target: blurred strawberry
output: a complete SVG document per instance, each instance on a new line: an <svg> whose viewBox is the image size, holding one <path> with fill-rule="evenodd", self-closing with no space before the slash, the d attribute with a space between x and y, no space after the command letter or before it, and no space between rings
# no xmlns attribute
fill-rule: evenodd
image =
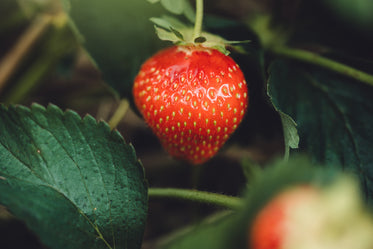
<svg viewBox="0 0 373 249"><path fill-rule="evenodd" d="M371 214L366 210L361 198L359 192L356 182L348 178L343 178L330 186L324 189L308 186L297 186L286 190L280 193L276 196L258 213L251 226L249 233L249 248L254 249L351 249L368 249L373 248L373 220Z"/></svg>

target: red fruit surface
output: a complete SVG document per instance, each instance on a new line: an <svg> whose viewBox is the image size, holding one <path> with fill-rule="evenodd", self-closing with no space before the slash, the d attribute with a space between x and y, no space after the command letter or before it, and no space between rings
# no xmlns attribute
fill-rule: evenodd
<svg viewBox="0 0 373 249"><path fill-rule="evenodd" d="M302 186L287 190L281 193L272 200L259 212L251 226L249 233L249 249L284 249L283 245L285 240L288 235L288 230L290 226L295 226L289 220L289 215L299 206L296 206L315 197L317 193L316 189L309 186Z"/></svg>
<svg viewBox="0 0 373 249"><path fill-rule="evenodd" d="M133 93L136 105L147 123L160 140L164 148L174 157L188 161L194 164L200 164L213 157L239 125L244 115L248 105L248 93L245 78L239 67L231 57L227 56L215 49L194 45L187 46L175 46L162 50L146 61L142 66L134 82Z"/></svg>

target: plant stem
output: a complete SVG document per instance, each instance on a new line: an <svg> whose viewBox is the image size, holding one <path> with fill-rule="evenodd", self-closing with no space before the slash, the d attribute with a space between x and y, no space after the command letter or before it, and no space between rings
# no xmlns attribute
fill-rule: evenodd
<svg viewBox="0 0 373 249"><path fill-rule="evenodd" d="M44 49L34 60L32 64L28 66L20 76L17 76L17 80L12 83L12 87L9 89L4 97L4 102L9 104L12 103L18 103L25 99L33 90L43 83L42 79L58 62L62 57L69 53L72 53L77 46L77 42L75 37L71 36L71 31L68 25L68 17L63 11L50 16L51 19L48 26L48 33L44 35L42 40L40 40L40 45L43 45ZM45 18L50 19L47 14Z"/></svg>
<svg viewBox="0 0 373 249"><path fill-rule="evenodd" d="M14 46L7 54L0 63L0 90L4 87L8 80L15 72L18 67L21 63L27 53L30 52L31 48L47 29L52 21L52 17L48 15L40 15L42 16L37 16L30 26L22 35Z"/></svg>
<svg viewBox="0 0 373 249"><path fill-rule="evenodd" d="M149 188L148 192L149 198L168 198L184 200L216 205L219 206L231 209L238 209L242 206L242 202L240 198L236 197L219 194L201 191L185 189L167 188Z"/></svg>
<svg viewBox="0 0 373 249"><path fill-rule="evenodd" d="M275 46L271 48L270 47L270 51L275 54L281 56L320 66L330 70L349 77L360 81L373 86L373 75L367 73L354 68L349 66L335 61L321 56L315 53L299 49L295 49L282 46Z"/></svg>
<svg viewBox="0 0 373 249"><path fill-rule="evenodd" d="M119 105L117 108L115 112L111 118L108 123L111 129L112 129L116 128L119 123L123 118L127 112L129 107L129 103L127 99L121 99Z"/></svg>
<svg viewBox="0 0 373 249"><path fill-rule="evenodd" d="M194 30L194 39L195 39L201 36L202 29L203 17L203 0L196 0L196 16Z"/></svg>

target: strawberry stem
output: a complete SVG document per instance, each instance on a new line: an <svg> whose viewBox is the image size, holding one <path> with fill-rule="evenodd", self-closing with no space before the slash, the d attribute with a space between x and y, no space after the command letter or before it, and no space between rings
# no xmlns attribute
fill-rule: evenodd
<svg viewBox="0 0 373 249"><path fill-rule="evenodd" d="M345 76L358 80L371 86L373 86L373 75L367 73L354 68L336 61L323 57L315 53L300 49L296 49L283 46L275 46L270 48L271 52L276 55L312 64L325 68L338 73Z"/></svg>
<svg viewBox="0 0 373 249"><path fill-rule="evenodd" d="M108 122L109 125L111 129L112 129L116 128L119 123L123 118L126 114L129 108L129 103L127 99L122 99L119 104L116 110L111 118Z"/></svg>
<svg viewBox="0 0 373 249"><path fill-rule="evenodd" d="M148 194L150 198L169 198L182 200L193 201L201 203L211 204L231 209L239 209L243 204L241 199L237 197L230 196L219 194L202 191L192 190L187 189L165 188L148 188Z"/></svg>
<svg viewBox="0 0 373 249"><path fill-rule="evenodd" d="M196 16L194 30L194 39L195 39L201 36L202 29L203 17L203 0L196 0Z"/></svg>

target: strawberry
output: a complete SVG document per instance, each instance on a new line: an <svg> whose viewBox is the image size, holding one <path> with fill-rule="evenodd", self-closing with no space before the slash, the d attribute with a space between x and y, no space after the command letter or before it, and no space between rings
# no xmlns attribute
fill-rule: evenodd
<svg viewBox="0 0 373 249"><path fill-rule="evenodd" d="M147 60L142 66L134 82L133 92L135 103L147 123L160 140L164 148L174 157L191 162L193 164L200 164L213 157L239 125L244 115L248 105L248 92L244 75L232 58L215 49L206 47L196 44L190 45L179 45L164 49Z"/></svg>
<svg viewBox="0 0 373 249"><path fill-rule="evenodd" d="M297 248L308 249L369 249L373 248L373 219L371 211L366 204L361 195L360 190L360 186L355 178L345 175L341 175L332 182L324 186L303 184L293 186L279 193L273 198L262 208L254 219L250 226L249 233L248 248L253 249L293 249Z"/></svg>
<svg viewBox="0 0 373 249"><path fill-rule="evenodd" d="M284 244L289 232L289 228L295 224L291 224L289 216L303 203L307 203L311 200L315 198L317 191L311 187L307 186L303 186L290 189L281 193L272 200L261 210L252 223L250 232L249 233L249 244L251 249L280 249L284 248Z"/></svg>

